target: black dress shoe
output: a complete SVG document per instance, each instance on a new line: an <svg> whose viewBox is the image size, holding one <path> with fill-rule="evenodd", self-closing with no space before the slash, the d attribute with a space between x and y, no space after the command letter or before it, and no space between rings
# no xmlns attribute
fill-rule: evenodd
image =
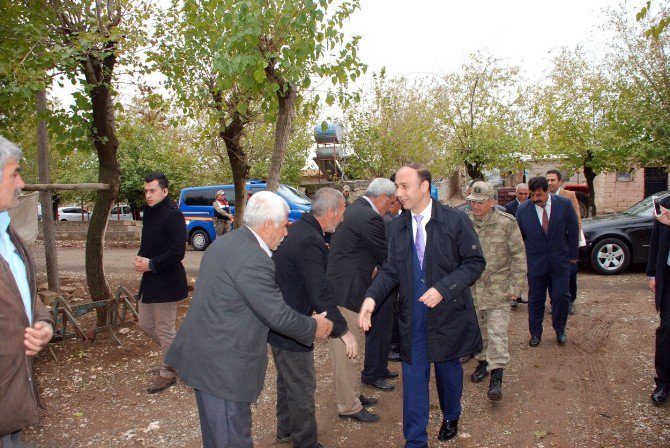
<svg viewBox="0 0 670 448"><path fill-rule="evenodd" d="M457 435L458 427L458 419L453 420L443 420L441 427L438 434L438 440L445 441L453 438Z"/></svg>
<svg viewBox="0 0 670 448"><path fill-rule="evenodd" d="M530 340L529 341L529 345L532 347L536 347L540 344L541 338L538 336L531 336Z"/></svg>
<svg viewBox="0 0 670 448"><path fill-rule="evenodd" d="M394 379L398 377L399 376L398 372L392 371L387 370L386 374L384 376L385 379Z"/></svg>
<svg viewBox="0 0 670 448"><path fill-rule="evenodd" d="M349 419L365 423L371 423L379 421L379 416L370 412L366 409L362 409L362 410L354 414L347 415L339 414L340 418Z"/></svg>
<svg viewBox="0 0 670 448"><path fill-rule="evenodd" d="M385 391L390 391L395 389L395 386L384 379L379 379L373 382L363 382L364 385L380 390Z"/></svg>
<svg viewBox="0 0 670 448"><path fill-rule="evenodd" d="M398 362L401 360L400 355L398 351L393 349L389 351L388 358L389 361Z"/></svg>
<svg viewBox="0 0 670 448"><path fill-rule="evenodd" d="M567 335L563 332L561 333L557 334L557 340L560 345L566 345L568 341Z"/></svg>
<svg viewBox="0 0 670 448"><path fill-rule="evenodd" d="M287 443L293 440L293 435L290 433L282 435L277 435L277 442L280 443Z"/></svg>
<svg viewBox="0 0 670 448"><path fill-rule="evenodd" d="M521 304L527 304L528 302L528 300L522 299L524 298L520 296L518 297L517 297L516 301Z"/></svg>
<svg viewBox="0 0 670 448"><path fill-rule="evenodd" d="M364 407L367 407L375 405L378 401L376 398L370 397L366 397L360 394L359 399L359 400Z"/></svg>
<svg viewBox="0 0 670 448"><path fill-rule="evenodd" d="M656 388L651 396L652 401L656 405L661 405L667 399L670 394L670 387L664 384L656 385Z"/></svg>

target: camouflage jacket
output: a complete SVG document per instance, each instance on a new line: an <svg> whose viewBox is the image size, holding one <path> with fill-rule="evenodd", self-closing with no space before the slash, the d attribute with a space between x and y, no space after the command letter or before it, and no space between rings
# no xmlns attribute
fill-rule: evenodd
<svg viewBox="0 0 670 448"><path fill-rule="evenodd" d="M509 293L519 296L526 288L526 278L527 268L524 242L516 221L512 215L494 209L482 219L475 218L470 210L466 213L472 221L480 242L486 261L486 269L482 275L471 288L477 310L508 306L509 298L505 295Z"/></svg>

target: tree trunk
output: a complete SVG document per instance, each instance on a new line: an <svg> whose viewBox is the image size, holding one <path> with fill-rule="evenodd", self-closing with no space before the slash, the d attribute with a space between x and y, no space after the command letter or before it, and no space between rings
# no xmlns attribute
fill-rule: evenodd
<svg viewBox="0 0 670 448"><path fill-rule="evenodd" d="M278 190L281 171L285 158L291 133L292 123L295 113L295 105L297 94L295 89L288 83L288 90L283 93L277 92L278 102L278 114L275 132L275 140L271 162L267 180L267 190L274 192Z"/></svg>
<svg viewBox="0 0 670 448"><path fill-rule="evenodd" d="M103 62L91 55L84 63L84 71L90 92L93 119L91 132L99 163L98 182L108 184L109 190L97 190L96 199L87 234L85 258L87 283L92 301L111 299L112 294L105 275L103 260L105 234L111 209L116 200L120 185L120 171L117 155L119 143L116 136L113 100L110 83L114 65L116 61L114 43L109 43L109 54ZM98 317L98 325L104 324L105 313L99 308Z"/></svg>
<svg viewBox="0 0 670 448"><path fill-rule="evenodd" d="M241 145L241 138L243 135L245 123L239 113L234 112L229 123L227 125L222 113L219 120L221 130L219 134L225 144L232 171L235 190L235 215L234 224L236 228L241 227L247 200L247 194L246 185L249 175L249 169L248 158ZM220 103L218 103L217 108L221 112Z"/></svg>
<svg viewBox="0 0 670 448"><path fill-rule="evenodd" d="M448 196L446 199L445 204L449 203L453 203L453 201L458 199L463 200L463 196L461 180L461 174L459 170L455 170L449 177L449 189Z"/></svg>
<svg viewBox="0 0 670 448"><path fill-rule="evenodd" d="M480 165L476 163L472 163L466 162L465 164L468 175L472 180L479 179L484 179L481 169Z"/></svg>
<svg viewBox="0 0 670 448"><path fill-rule="evenodd" d="M595 201L595 197L594 180L597 174L591 168L584 164L584 174L586 178L589 192L588 194L589 202L587 209L589 210L588 216L595 217L597 213Z"/></svg>
<svg viewBox="0 0 670 448"><path fill-rule="evenodd" d="M39 195L42 211L42 222L48 286L50 290L58 292L60 287L58 271L58 262L55 241L55 228L54 215L52 207L52 195L51 191L41 191ZM37 138L38 159L39 181L46 184L50 183L48 145L48 139L46 119L47 107L46 89L42 89L37 92L36 103L38 119Z"/></svg>

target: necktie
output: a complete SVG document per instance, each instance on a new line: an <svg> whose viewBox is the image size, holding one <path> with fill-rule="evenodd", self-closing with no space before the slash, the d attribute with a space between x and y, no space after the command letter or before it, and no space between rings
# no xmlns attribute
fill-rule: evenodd
<svg viewBox="0 0 670 448"><path fill-rule="evenodd" d="M549 221L548 214L546 208L546 204L545 206L541 206L543 210L542 221L542 227L546 235L547 233L548 235L549 225Z"/></svg>
<svg viewBox="0 0 670 448"><path fill-rule="evenodd" d="M423 266L423 261L425 249L425 240L423 227L421 224L423 217L422 215L415 215L414 217L416 221L416 226L415 247L420 266Z"/></svg>

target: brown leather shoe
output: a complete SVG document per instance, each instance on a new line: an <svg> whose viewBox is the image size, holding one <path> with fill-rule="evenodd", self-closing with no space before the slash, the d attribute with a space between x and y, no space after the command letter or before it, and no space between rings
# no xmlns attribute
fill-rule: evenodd
<svg viewBox="0 0 670 448"><path fill-rule="evenodd" d="M151 385L147 388L147 392L151 394L157 393L162 391L168 388L173 385L176 381L176 377L170 377L170 378L157 375Z"/></svg>

